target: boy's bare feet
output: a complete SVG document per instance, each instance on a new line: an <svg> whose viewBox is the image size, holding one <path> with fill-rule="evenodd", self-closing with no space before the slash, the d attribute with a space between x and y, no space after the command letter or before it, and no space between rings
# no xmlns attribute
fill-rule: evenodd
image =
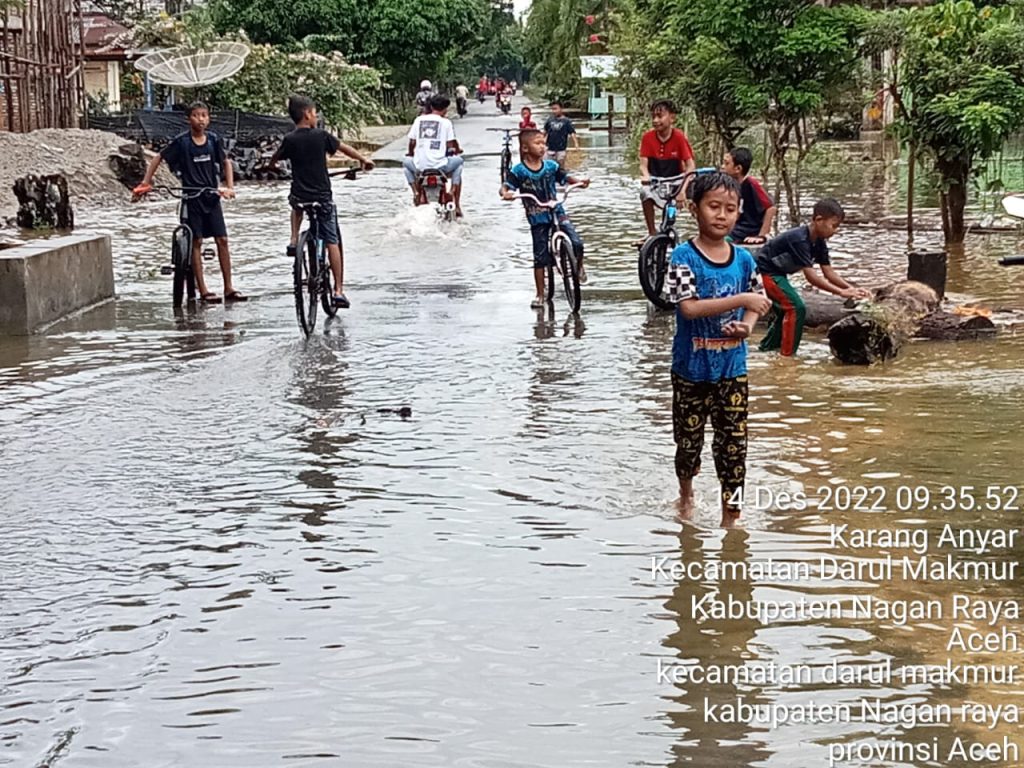
<svg viewBox="0 0 1024 768"><path fill-rule="evenodd" d="M734 529L743 527L739 516L728 512L723 512L721 523L721 527L727 529Z"/></svg>
<svg viewBox="0 0 1024 768"><path fill-rule="evenodd" d="M677 501L678 517L682 520L688 521L693 519L695 508L695 501L694 492L691 480L680 480L680 496Z"/></svg>

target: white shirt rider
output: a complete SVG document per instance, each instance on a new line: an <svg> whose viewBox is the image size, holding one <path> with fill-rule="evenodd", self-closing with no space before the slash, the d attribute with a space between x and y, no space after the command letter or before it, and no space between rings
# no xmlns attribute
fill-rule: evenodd
<svg viewBox="0 0 1024 768"><path fill-rule="evenodd" d="M432 168L444 167L447 160L448 143L456 140L454 128L450 119L437 114L433 113L419 116L414 121L408 134L408 139L416 142L413 154L415 166L420 171Z"/></svg>

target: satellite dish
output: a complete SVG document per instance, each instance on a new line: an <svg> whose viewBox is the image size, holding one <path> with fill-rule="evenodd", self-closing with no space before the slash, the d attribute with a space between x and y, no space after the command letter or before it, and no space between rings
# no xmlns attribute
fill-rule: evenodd
<svg viewBox="0 0 1024 768"><path fill-rule="evenodd" d="M249 49L245 44L234 42L218 42L201 49L192 49L181 46L152 52L135 61L136 69L145 72L152 82L170 86L191 88L213 84L236 74L244 65Z"/></svg>

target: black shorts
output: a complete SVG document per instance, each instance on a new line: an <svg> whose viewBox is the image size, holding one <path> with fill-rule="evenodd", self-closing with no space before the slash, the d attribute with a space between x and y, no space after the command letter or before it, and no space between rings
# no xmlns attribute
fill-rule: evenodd
<svg viewBox="0 0 1024 768"><path fill-rule="evenodd" d="M194 200L186 202L185 221L192 231L194 239L227 237L227 231L220 199L210 201L204 200Z"/></svg>
<svg viewBox="0 0 1024 768"><path fill-rule="evenodd" d="M316 210L316 215L321 239L327 244L340 244L340 229L337 218L336 207L332 201L320 201L319 206ZM305 215L300 202L289 196L289 202L294 210L301 212Z"/></svg>

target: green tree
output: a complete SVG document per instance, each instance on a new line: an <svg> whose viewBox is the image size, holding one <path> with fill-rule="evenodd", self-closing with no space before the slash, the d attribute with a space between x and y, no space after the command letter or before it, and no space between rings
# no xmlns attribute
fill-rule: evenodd
<svg viewBox="0 0 1024 768"><path fill-rule="evenodd" d="M548 95L571 99L579 95L581 88L580 55L607 53L621 32L627 0L534 0L527 20L525 32L525 54L532 77L544 87ZM597 35L598 41L590 43L590 35Z"/></svg>
<svg viewBox="0 0 1024 768"><path fill-rule="evenodd" d="M298 47L305 38L314 35L329 40L348 60L363 63L385 71L396 85L411 87L423 77L432 78L446 71L459 52L465 39L474 40L488 19L488 8L484 0L379 0L372 4L350 0L214 0L211 9L218 31L225 32L242 29L257 43Z"/></svg>
<svg viewBox="0 0 1024 768"><path fill-rule="evenodd" d="M944 234L947 243L963 242L966 232L964 216L969 186L988 158L999 151L1011 135L1024 127L1024 25L1013 6L979 7L969 0L945 0L928 8L912 9L902 13L903 35L899 47L899 63L891 89L899 113L896 129L903 142L915 148L921 156L930 159L939 181Z"/></svg>
<svg viewBox="0 0 1024 768"><path fill-rule="evenodd" d="M860 7L823 7L809 0L695 0L685 5L660 0L637 5L638 23L647 32L638 38L641 49L630 57L640 77L653 79L666 95L673 95L695 112L702 125L718 139L716 146L731 146L746 127L757 120L767 127L767 164L786 191L791 221L799 220L800 204L799 184L801 167L816 140L819 128L828 121L841 95L853 92L861 97L861 38L870 14Z"/></svg>

